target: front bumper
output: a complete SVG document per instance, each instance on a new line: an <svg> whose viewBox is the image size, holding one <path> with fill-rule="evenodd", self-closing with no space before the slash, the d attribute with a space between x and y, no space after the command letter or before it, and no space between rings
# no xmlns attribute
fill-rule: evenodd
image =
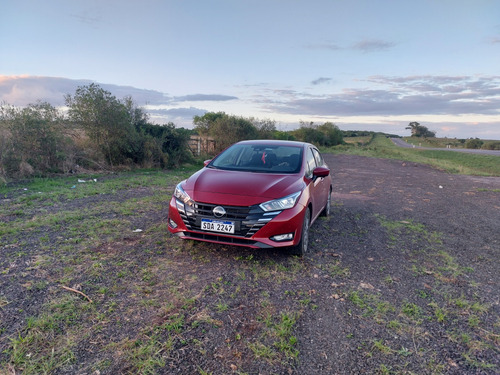
<svg viewBox="0 0 500 375"><path fill-rule="evenodd" d="M214 243L225 244L255 248L287 247L296 245L300 239L303 220L306 208L299 202L292 208L280 212L266 213L261 210L258 205L247 207L228 206L222 205L228 213L228 217L223 219L235 221L235 234L229 234L204 231L200 229L201 218L216 219L211 213L211 207L215 205L201 203L197 202L189 206L172 197L169 205L168 228L170 232L184 239L189 239ZM271 237L288 233L293 233L293 239L288 241L273 241Z"/></svg>

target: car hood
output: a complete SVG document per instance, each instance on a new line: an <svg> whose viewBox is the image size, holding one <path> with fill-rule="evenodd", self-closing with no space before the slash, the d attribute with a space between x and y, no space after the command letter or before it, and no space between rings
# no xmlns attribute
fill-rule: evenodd
<svg viewBox="0 0 500 375"><path fill-rule="evenodd" d="M189 178L185 183L183 188L190 196L194 201L216 204L221 204L241 206L248 206L261 203L269 200L283 197L301 190L305 187L305 183L299 174L281 174L232 171L204 168Z"/></svg>

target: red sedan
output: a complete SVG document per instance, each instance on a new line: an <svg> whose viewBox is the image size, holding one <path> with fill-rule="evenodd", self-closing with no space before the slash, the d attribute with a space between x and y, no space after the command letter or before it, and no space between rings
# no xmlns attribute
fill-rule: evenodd
<svg viewBox="0 0 500 375"><path fill-rule="evenodd" d="M308 252L309 227L320 214L328 216L330 212L332 185L330 172L317 148L311 144L299 142L267 140L254 140L235 143L211 160L205 163L205 167L177 185L169 205L168 230L184 239L188 239L256 248L290 247L293 254L302 255Z"/></svg>

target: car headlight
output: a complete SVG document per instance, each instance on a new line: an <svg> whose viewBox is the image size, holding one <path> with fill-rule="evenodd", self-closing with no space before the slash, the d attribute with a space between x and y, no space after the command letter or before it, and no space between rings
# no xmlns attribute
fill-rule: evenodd
<svg viewBox="0 0 500 375"><path fill-rule="evenodd" d="M301 193L300 191L282 198L277 199L266 202L259 205L261 209L267 212L270 211L274 211L288 209L294 207Z"/></svg>
<svg viewBox="0 0 500 375"><path fill-rule="evenodd" d="M183 182L180 182L176 187L174 191L174 196L179 200L186 204L188 204L192 201L190 196L185 192L181 186Z"/></svg>

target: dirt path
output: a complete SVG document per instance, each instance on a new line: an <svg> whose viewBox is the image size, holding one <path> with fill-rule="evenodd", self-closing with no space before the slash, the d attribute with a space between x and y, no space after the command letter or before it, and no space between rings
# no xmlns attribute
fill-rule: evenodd
<svg viewBox="0 0 500 375"><path fill-rule="evenodd" d="M457 345L454 335L469 336L469 326L459 318L453 301L459 304L460 299L485 301L490 307L487 317L483 317L498 335L499 331L500 261L500 178L492 178L452 175L419 164L389 160L340 155L330 156L325 158L333 172L335 213L328 224L320 223L324 227L316 233L316 241L321 241L313 260L324 258L324 249L333 249L341 260L340 266L349 270L349 275L331 283L332 287L318 299L318 310L302 323L303 336L310 338L301 349L301 363L298 373L305 374L381 372L391 369L396 372L414 371L418 373L480 373L488 371L477 364L470 367L463 352L470 353ZM450 315L440 324L420 321L418 317L405 315L404 306L410 303L419 306L421 312L433 305L448 311ZM351 304L340 298L347 289L351 297L358 291L367 293L366 301L349 300L361 308L356 313ZM496 347L490 355L489 361L499 366L498 336L491 343ZM417 364L424 352L429 361L427 367ZM315 286L319 290L328 288L329 279ZM404 361L405 349L413 351ZM389 223L384 228L381 221ZM383 352L382 359L377 353Z"/></svg>

